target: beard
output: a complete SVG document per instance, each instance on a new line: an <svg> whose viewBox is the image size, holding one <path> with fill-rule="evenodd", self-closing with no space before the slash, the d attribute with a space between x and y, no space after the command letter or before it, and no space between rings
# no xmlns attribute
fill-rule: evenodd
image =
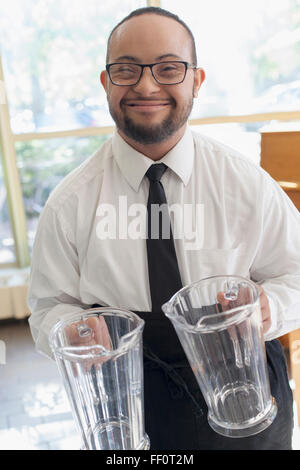
<svg viewBox="0 0 300 470"><path fill-rule="evenodd" d="M123 132L128 137L139 143L146 145L159 143L169 138L186 123L193 107L193 94L184 104L180 109L173 98L171 102L172 106L168 116L161 122L159 124L146 126L138 123L128 116L122 105L122 100L120 106L123 111L123 115L119 113L109 104L110 113L116 124L117 128Z"/></svg>

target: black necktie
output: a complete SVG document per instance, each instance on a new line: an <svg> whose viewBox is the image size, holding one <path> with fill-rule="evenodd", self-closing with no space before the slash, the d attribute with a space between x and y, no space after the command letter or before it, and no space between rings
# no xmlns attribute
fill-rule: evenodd
<svg viewBox="0 0 300 470"><path fill-rule="evenodd" d="M160 164L153 164L146 173L150 183L147 208L148 214L147 235L147 251L149 278L152 306L152 311L157 312L161 311L161 306L171 298L182 286L175 249L166 197L164 189L160 180L167 167L162 163Z"/></svg>

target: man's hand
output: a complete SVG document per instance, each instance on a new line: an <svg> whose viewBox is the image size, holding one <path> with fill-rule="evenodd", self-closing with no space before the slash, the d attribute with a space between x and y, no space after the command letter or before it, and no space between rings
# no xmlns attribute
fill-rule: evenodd
<svg viewBox="0 0 300 470"><path fill-rule="evenodd" d="M67 327L65 332L70 346L87 346L102 345L107 351L112 350L112 345L111 340L105 320L102 316L97 317L90 317L85 320L77 322ZM98 367L108 360L105 356L104 357L100 357L85 363L85 370L88 371L92 365Z"/></svg>
<svg viewBox="0 0 300 470"><path fill-rule="evenodd" d="M263 327L263 333L267 332L271 325L271 315L269 303L268 298L262 287L263 286L257 285L258 288L260 292L260 304L262 317Z"/></svg>
<svg viewBox="0 0 300 470"><path fill-rule="evenodd" d="M265 334L271 326L271 315L269 303L268 298L261 285L257 285L260 294L259 296L262 319L263 334ZM225 293L221 292L217 295L217 299L220 303L224 311L228 310L228 309L236 307L233 302L224 298L224 294ZM247 291L241 293L245 304L247 303ZM248 301L250 302L250 298Z"/></svg>
<svg viewBox="0 0 300 470"><path fill-rule="evenodd" d="M70 345L75 346L82 346L103 345L106 349L111 350L111 343L109 334L105 320L102 316L97 317L95 316L82 321L77 322L67 327L66 332Z"/></svg>

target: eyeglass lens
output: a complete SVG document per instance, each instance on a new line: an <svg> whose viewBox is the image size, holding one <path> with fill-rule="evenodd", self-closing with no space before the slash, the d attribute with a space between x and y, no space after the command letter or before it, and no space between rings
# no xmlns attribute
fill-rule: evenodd
<svg viewBox="0 0 300 470"><path fill-rule="evenodd" d="M152 66L152 72L155 78L159 83L164 84L174 84L182 81L184 77L185 73L185 64L180 62L164 62L158 63ZM110 76L113 83L121 85L131 85L137 83L140 77L142 70L141 65L128 63L129 64L112 64L110 67Z"/></svg>

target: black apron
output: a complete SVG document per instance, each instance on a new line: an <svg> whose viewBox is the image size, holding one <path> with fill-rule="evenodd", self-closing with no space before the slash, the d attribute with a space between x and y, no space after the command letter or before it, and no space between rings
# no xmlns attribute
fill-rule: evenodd
<svg viewBox="0 0 300 470"><path fill-rule="evenodd" d="M145 312L135 311L135 313L146 322L143 334L144 356L144 390L145 430L149 437L151 450L268 450L291 450L293 423L293 398L288 379L286 363L282 346L278 340L266 342L266 350L271 392L277 403L278 409L277 415L274 421L267 429L256 435L245 438L230 438L219 435L209 426L207 419L208 409L202 394L173 326L169 319L161 312ZM97 303L91 307L101 307Z"/></svg>

